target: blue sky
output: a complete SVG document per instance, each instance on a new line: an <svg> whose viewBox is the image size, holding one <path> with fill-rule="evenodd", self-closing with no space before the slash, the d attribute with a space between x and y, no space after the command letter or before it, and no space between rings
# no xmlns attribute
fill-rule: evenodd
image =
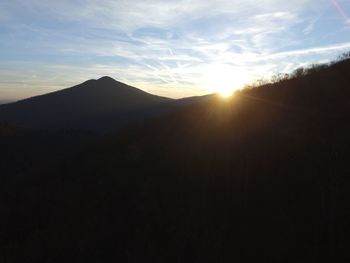
<svg viewBox="0 0 350 263"><path fill-rule="evenodd" d="M275 73L289 72L298 67L312 63L327 62L343 52L350 50L350 5L350 0L220 0L214 1L192 0L188 1L180 0L173 1L159 0L59 0L1 0L0 8L0 100L14 100L53 91L71 86L92 78L97 78L107 75L152 93L176 98L210 93L225 88L234 89L262 77L267 78Z"/></svg>

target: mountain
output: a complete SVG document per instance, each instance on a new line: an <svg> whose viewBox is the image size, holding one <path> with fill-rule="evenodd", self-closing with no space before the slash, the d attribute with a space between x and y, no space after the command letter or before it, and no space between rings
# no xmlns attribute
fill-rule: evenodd
<svg viewBox="0 0 350 263"><path fill-rule="evenodd" d="M53 246L48 250L50 255L55 247L64 247L67 255L71 247L79 246L80 254L75 253L76 261L87 262L115 260L123 262L328 262L348 262L350 258L350 209L350 165L348 159L350 155L350 108L349 103L350 59L325 67L313 68L269 84L237 92L231 100L222 100L212 97L170 113L148 123L121 131L118 135L110 136L78 155L70 164L57 173L65 185L55 200L65 200L56 205L69 214L61 214L60 220L52 219L51 226L57 226L65 234L61 241L47 236ZM62 178L70 178L69 184Z"/></svg>
<svg viewBox="0 0 350 263"><path fill-rule="evenodd" d="M64 162L50 167L42 167L46 162L41 160L36 171L27 176L26 171L21 170L2 179L0 186L0 206L3 212L0 222L4 227L0 236L0 253L6 262L61 262L68 257L75 262L289 262L350 262L350 178L350 136L349 76L350 59L322 67L313 68L268 84L237 92L231 99L223 100L211 95L187 104L150 121L139 123L99 139ZM5 134L22 133L7 125L3 130ZM10 160L16 157L17 151L9 158L6 150L1 153ZM21 135L12 139L14 145ZM41 142L36 140L33 147ZM15 162L13 170L19 166Z"/></svg>
<svg viewBox="0 0 350 263"><path fill-rule="evenodd" d="M6 121L16 125L33 128L50 129L78 129L101 130L107 130L119 127L134 120L142 118L151 112L151 109L167 102L171 102L171 99L150 94L138 89L119 82L109 77L103 77L97 80L89 80L83 83L73 87L55 92L23 100L18 102L0 106L0 121Z"/></svg>

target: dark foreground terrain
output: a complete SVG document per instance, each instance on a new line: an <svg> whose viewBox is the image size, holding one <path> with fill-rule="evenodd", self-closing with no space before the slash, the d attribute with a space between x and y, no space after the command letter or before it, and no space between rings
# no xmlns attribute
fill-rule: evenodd
<svg viewBox="0 0 350 263"><path fill-rule="evenodd" d="M350 74L350 60L344 60L332 65L297 71L294 75L263 86L238 92L228 101L211 96L158 117L124 129L114 134L91 140L89 133L79 137L90 141L89 147L81 138L82 149L76 150L61 148L39 146L47 142L35 142L34 146L16 139L24 131L8 125L2 125L2 144L13 140L1 154L2 168L6 173L1 177L0 262L7 262L261 262L350 262L350 256L350 134ZM33 156L32 147L42 149L40 162ZM23 168L15 171L16 163L9 169L8 163L19 162ZM71 133L61 146L67 145L69 140L78 141ZM22 154L29 146L30 154ZM7 151L13 155L9 159Z"/></svg>

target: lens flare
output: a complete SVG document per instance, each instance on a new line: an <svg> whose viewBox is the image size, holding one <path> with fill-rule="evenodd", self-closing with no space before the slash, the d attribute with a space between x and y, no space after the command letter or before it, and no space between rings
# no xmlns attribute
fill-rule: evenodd
<svg viewBox="0 0 350 263"><path fill-rule="evenodd" d="M330 0L332 3L336 8L339 13L345 21L346 24L349 28L350 26L350 21L348 16L341 6L337 1L338 0Z"/></svg>

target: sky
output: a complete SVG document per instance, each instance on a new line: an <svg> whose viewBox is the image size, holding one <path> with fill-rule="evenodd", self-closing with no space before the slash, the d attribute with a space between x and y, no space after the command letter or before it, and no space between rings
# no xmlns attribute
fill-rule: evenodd
<svg viewBox="0 0 350 263"><path fill-rule="evenodd" d="M206 94L225 89L237 89L259 78L268 78L277 73L288 73L298 67L316 63L325 63L350 50L350 0L219 0L215 1L191 0L62 0L0 0L0 100L16 100L69 87L90 79L96 79L106 75L154 94L176 98Z"/></svg>

